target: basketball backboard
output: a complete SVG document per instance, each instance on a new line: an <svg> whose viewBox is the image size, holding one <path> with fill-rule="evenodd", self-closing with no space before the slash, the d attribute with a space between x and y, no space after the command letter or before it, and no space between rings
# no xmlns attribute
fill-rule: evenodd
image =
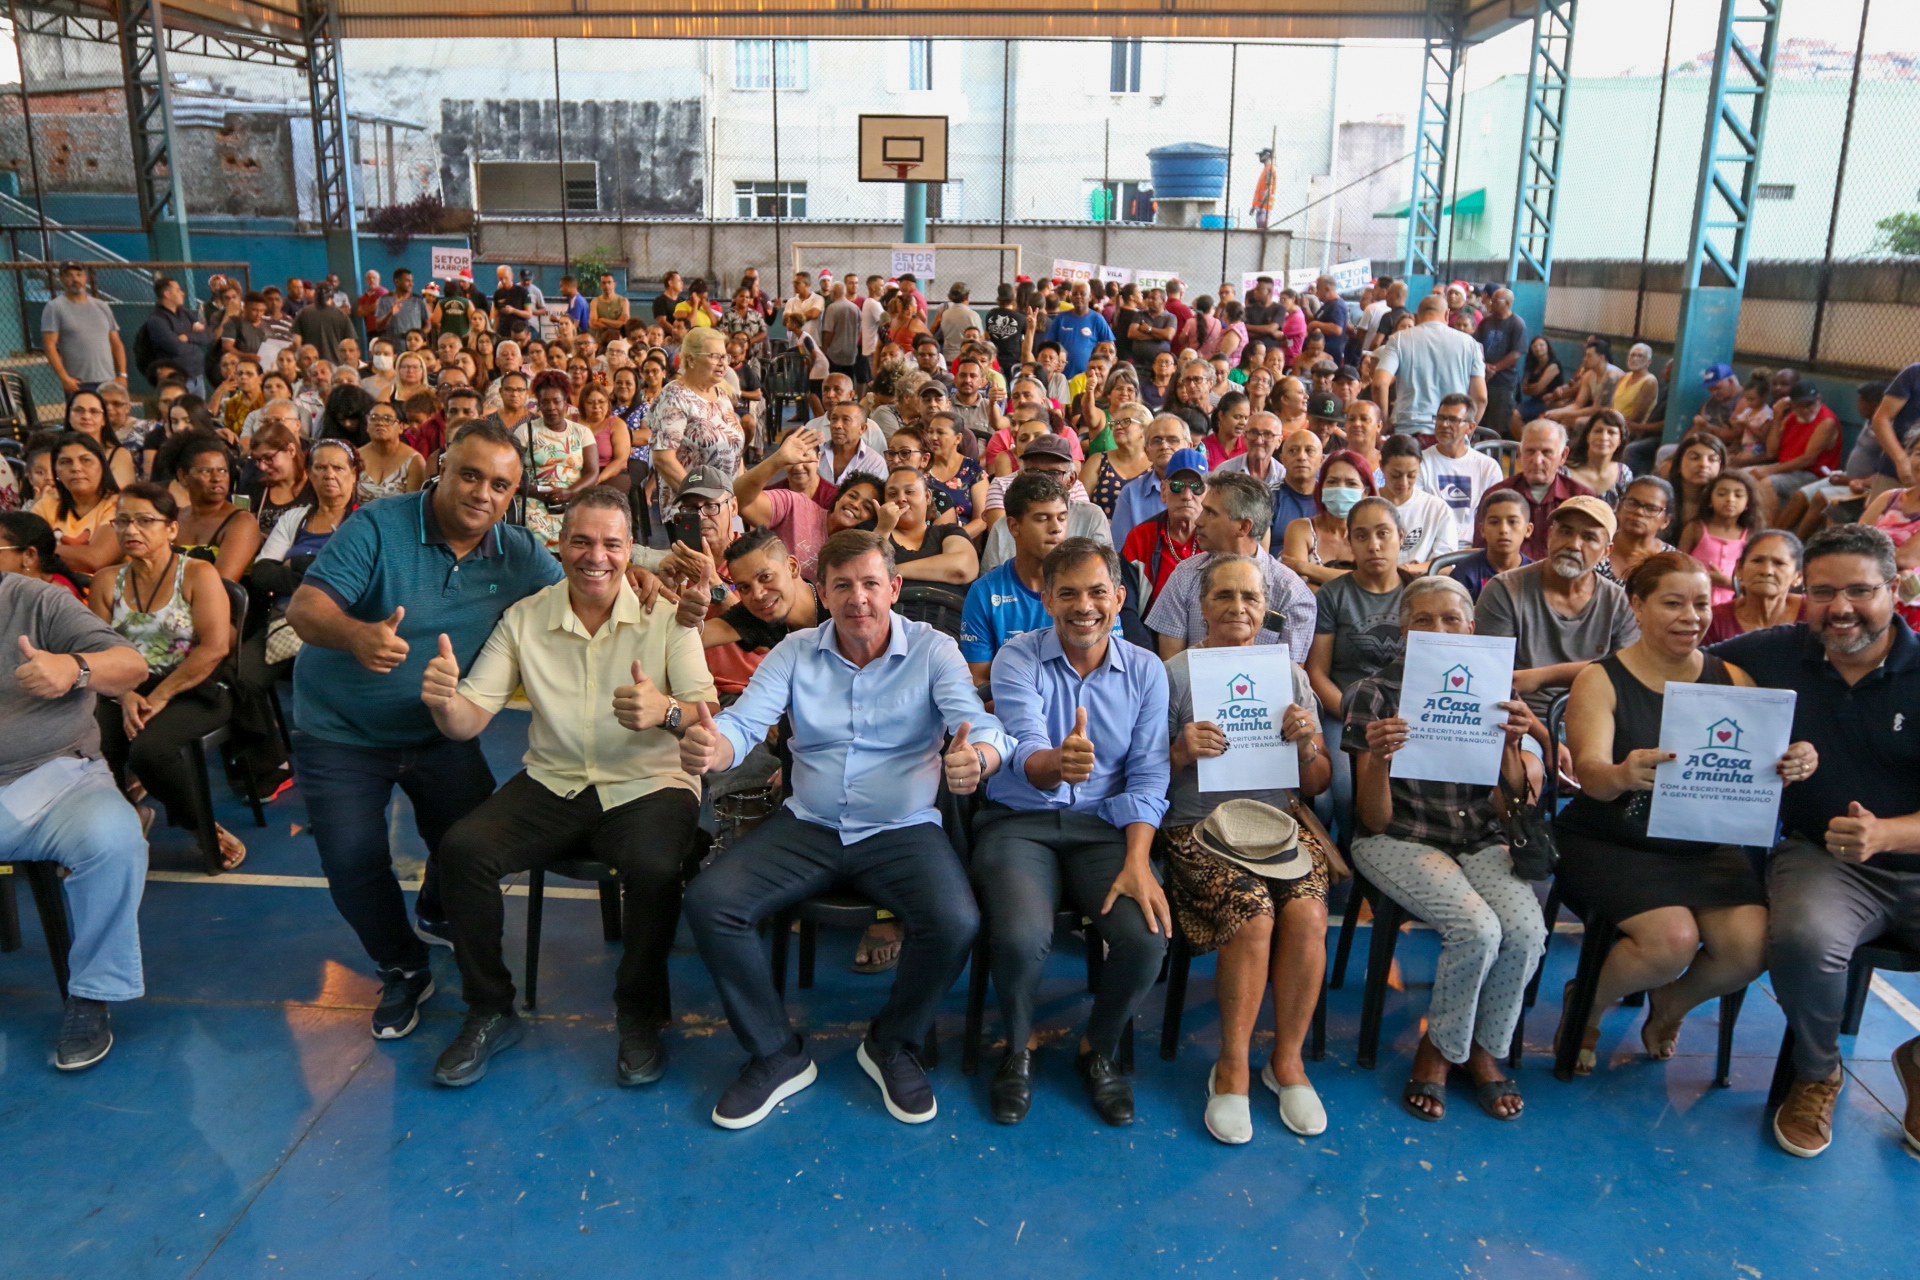
<svg viewBox="0 0 1920 1280"><path fill-rule="evenodd" d="M859 118L859 182L947 182L947 117L862 114Z"/></svg>

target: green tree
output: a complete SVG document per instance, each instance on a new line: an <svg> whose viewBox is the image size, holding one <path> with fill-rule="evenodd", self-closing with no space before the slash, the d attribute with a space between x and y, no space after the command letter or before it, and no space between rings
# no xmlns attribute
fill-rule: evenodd
<svg viewBox="0 0 1920 1280"><path fill-rule="evenodd" d="M1897 255L1920 256L1920 213L1906 212L1889 216L1878 221L1876 225L1880 235L1876 246Z"/></svg>

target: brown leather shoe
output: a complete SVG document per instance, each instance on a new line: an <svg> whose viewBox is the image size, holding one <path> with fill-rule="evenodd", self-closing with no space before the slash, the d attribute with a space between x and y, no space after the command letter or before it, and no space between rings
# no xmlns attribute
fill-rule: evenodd
<svg viewBox="0 0 1920 1280"><path fill-rule="evenodd" d="M1920 1036L1903 1044L1892 1053L1892 1061L1906 1095L1906 1106L1903 1121L1903 1134L1906 1145L1916 1152L1920 1152Z"/></svg>
<svg viewBox="0 0 1920 1280"><path fill-rule="evenodd" d="M1796 1156L1811 1158L1822 1153L1832 1144L1833 1114L1844 1080L1843 1069L1837 1068L1827 1080L1813 1081L1796 1078L1774 1118L1773 1130L1778 1143L1783 1150Z"/></svg>

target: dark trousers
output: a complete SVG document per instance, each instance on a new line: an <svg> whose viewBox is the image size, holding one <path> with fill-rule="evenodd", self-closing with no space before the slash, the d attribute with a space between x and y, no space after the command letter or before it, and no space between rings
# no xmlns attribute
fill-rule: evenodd
<svg viewBox="0 0 1920 1280"><path fill-rule="evenodd" d="M100 729L102 754L124 785L129 772L140 781L152 798L165 806L170 822L196 828L199 820L196 771L182 747L229 723L232 715L232 698L226 689L210 680L183 693L154 716L137 736L128 737L119 701L108 698L96 699L96 716ZM160 683L157 677L140 686L144 694Z"/></svg>
<svg viewBox="0 0 1920 1280"><path fill-rule="evenodd" d="M1511 425L1515 407L1515 386L1501 379L1488 378L1487 383L1487 403L1479 425L1491 428L1499 432L1503 439L1512 435Z"/></svg>
<svg viewBox="0 0 1920 1280"><path fill-rule="evenodd" d="M478 1014L511 1014L515 990L502 954L503 903L499 879L567 859L585 858L613 865L623 888L622 934L624 953L616 974L615 1007L662 1025L671 1017L667 962L679 916L682 876L699 810L698 798L683 788L669 787L605 811L593 787L568 798L557 795L522 771L453 826L443 838L437 859L441 890L469 1009Z"/></svg>
<svg viewBox="0 0 1920 1280"><path fill-rule="evenodd" d="M1794 1068L1802 1080L1825 1080L1841 1064L1839 1041L1851 956L1857 947L1890 932L1907 946L1920 946L1920 873L1890 870L1876 865L1844 862L1809 841L1791 837L1777 846L1769 863L1769 965L1776 996L1795 1033Z"/></svg>
<svg viewBox="0 0 1920 1280"><path fill-rule="evenodd" d="M898 917L904 925L904 943L888 1003L872 1021L871 1033L884 1053L903 1045L918 1049L924 1042L938 1002L960 974L979 926L979 915L963 869L941 826L922 823L843 845L838 831L803 821L783 808L703 871L686 891L686 916L705 963L716 984L732 1028L743 1047L756 1058L771 1055L790 1044L794 1032L773 982L769 958L756 930L759 921L843 882Z"/></svg>
<svg viewBox="0 0 1920 1280"><path fill-rule="evenodd" d="M369 748L327 741L296 731L293 735L296 772L333 901L378 967L416 970L428 964L427 946L412 930L389 848L387 808L396 785L414 805L416 827L429 853L416 908L424 919L442 919L437 852L448 829L492 794L495 782L477 742L456 742L443 738L411 748Z"/></svg>
<svg viewBox="0 0 1920 1280"><path fill-rule="evenodd" d="M1100 909L1126 861L1125 833L1097 816L1061 810L1023 811L990 806L976 821L971 877L988 921L990 972L1001 1001L1011 1051L1027 1047L1032 1031L1034 1001L1053 941L1055 913L1064 898L1095 923L1098 938L1089 935L1088 946L1107 944L1106 958L1087 1031L1092 1051L1113 1059L1124 1026L1156 982L1168 939L1150 930L1144 912L1132 898L1120 897L1105 916Z"/></svg>

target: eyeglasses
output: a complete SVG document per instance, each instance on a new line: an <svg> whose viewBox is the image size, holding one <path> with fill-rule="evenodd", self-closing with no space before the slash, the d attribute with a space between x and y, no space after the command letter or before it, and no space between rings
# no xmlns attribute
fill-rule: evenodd
<svg viewBox="0 0 1920 1280"><path fill-rule="evenodd" d="M111 523L113 528L119 532L124 532L136 525L146 528L164 525L171 522L166 518L158 515L141 515L137 516L116 516Z"/></svg>
<svg viewBox="0 0 1920 1280"><path fill-rule="evenodd" d="M924 450L913 448L885 449L883 456L889 460L903 459L924 454Z"/></svg>
<svg viewBox="0 0 1920 1280"><path fill-rule="evenodd" d="M1454 425L1465 425L1470 421L1467 418L1454 415L1436 415L1436 424L1441 423L1446 423Z"/></svg>
<svg viewBox="0 0 1920 1280"><path fill-rule="evenodd" d="M1809 587L1805 595L1812 602L1824 605L1833 603L1837 597L1843 594L1850 603L1863 604L1872 600L1888 583L1882 582L1873 584L1854 584L1841 588L1827 586Z"/></svg>
<svg viewBox="0 0 1920 1280"><path fill-rule="evenodd" d="M1180 379L1180 385L1205 385L1209 383L1211 379L1201 376L1189 376Z"/></svg>
<svg viewBox="0 0 1920 1280"><path fill-rule="evenodd" d="M1200 495L1206 487L1204 480L1183 481L1179 480L1168 480L1167 486L1170 493L1177 496L1194 495Z"/></svg>
<svg viewBox="0 0 1920 1280"><path fill-rule="evenodd" d="M1649 515L1658 516L1666 515L1669 509L1665 504L1651 503L1629 497L1623 499L1621 504L1623 508Z"/></svg>
<svg viewBox="0 0 1920 1280"><path fill-rule="evenodd" d="M367 421L369 425L378 424L397 424L399 420L397 416L390 414L377 414L368 416Z"/></svg>
<svg viewBox="0 0 1920 1280"><path fill-rule="evenodd" d="M700 515L708 517L718 516L724 508L724 503L720 501L709 501L700 503L697 507L690 501L684 501L680 504L684 510L691 511L697 510Z"/></svg>

